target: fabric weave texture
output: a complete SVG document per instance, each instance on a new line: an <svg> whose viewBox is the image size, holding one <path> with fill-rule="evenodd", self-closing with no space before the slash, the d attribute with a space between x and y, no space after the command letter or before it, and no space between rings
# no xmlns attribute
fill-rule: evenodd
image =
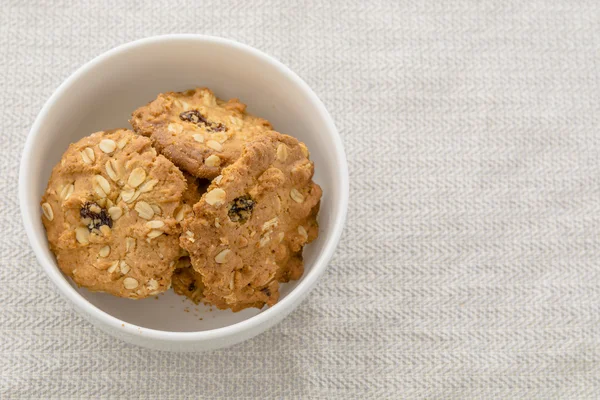
<svg viewBox="0 0 600 400"><path fill-rule="evenodd" d="M0 0L0 227L0 398L255 399L555 399L598 399L600 391L600 1L396 1L392 0L300 1L68 1L32 1ZM17 195L18 167L26 135L41 107L58 85L83 63L113 47L139 38L168 33L201 33L236 39L274 56L294 70L314 89L334 118L347 150L352 194L345 233L327 272L306 301L281 324L252 340L229 349L203 354L174 354L148 350L122 343L86 323L60 296L35 260L22 226Z"/></svg>

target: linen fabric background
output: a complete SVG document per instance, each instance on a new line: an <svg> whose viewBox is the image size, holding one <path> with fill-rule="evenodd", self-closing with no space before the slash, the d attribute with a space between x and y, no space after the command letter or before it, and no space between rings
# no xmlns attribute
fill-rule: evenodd
<svg viewBox="0 0 600 400"><path fill-rule="evenodd" d="M0 398L67 398L348 399L385 399L600 398L600 1L315 1L67 1L0 0L0 229ZM350 168L351 202L345 232L336 254L318 287L293 314L267 333L232 348L204 354L175 354L147 350L120 342L86 323L59 295L34 258L22 226L17 195L18 167L24 142L38 111L57 86L82 64L112 47L140 38L165 33L201 33L236 39L275 56L304 78L328 107L343 138Z"/></svg>

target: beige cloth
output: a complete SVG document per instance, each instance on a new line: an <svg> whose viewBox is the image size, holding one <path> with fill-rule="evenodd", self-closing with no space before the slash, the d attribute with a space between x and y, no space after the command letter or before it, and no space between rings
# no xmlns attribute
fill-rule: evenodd
<svg viewBox="0 0 600 400"><path fill-rule="evenodd" d="M600 3L596 1L359 1L183 1L3 1L0 7L0 115L2 120L0 155L0 398L257 398L390 399L600 398ZM220 35L252 45L280 59L308 82L330 110L345 141L351 177L351 202L346 232L325 276L306 302L281 324L261 336L233 348L206 354L173 354L151 351L124 344L92 327L70 309L37 264L21 226L16 189L21 149L35 116L56 87L81 64L117 45L150 35L184 32Z"/></svg>

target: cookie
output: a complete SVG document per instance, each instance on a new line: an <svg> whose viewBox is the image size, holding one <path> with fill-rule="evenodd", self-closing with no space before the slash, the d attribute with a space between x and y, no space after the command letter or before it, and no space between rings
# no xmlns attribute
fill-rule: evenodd
<svg viewBox="0 0 600 400"><path fill-rule="evenodd" d="M221 175L214 179L207 192L193 208L194 213L182 221L181 246L189 252L194 269L202 275L205 299L220 308L229 308L236 311L249 307L261 307L275 304L279 296L279 282L300 278L303 272L302 253L303 246L317 237L318 231L317 217L318 207L322 192L320 187L312 181L314 167L308 156L306 146L290 136L272 133L248 143L238 161L223 170Z"/></svg>
<svg viewBox="0 0 600 400"><path fill-rule="evenodd" d="M192 268L189 257L183 257L177 264L172 277L172 286L175 293L186 297L196 304L199 304L203 297L204 286L202 282L201 275Z"/></svg>
<svg viewBox="0 0 600 400"><path fill-rule="evenodd" d="M158 151L167 157L180 168L196 177L211 179L219 175L221 170L238 159L246 142L272 130L269 121L245 113L246 106L237 99L225 101L218 99L209 89L199 88L182 92L161 93L156 99L145 106L138 108L132 115L131 123L135 131L152 139Z"/></svg>
<svg viewBox="0 0 600 400"><path fill-rule="evenodd" d="M181 228L175 217L182 206L182 198L186 185L183 175L171 162L154 150L149 139L135 134L128 129L94 133L71 145L53 170L41 203L43 214L42 218L47 234L51 250L55 253L59 268L79 285L94 291L102 291L121 297L142 298L162 292L170 287L172 273L179 254L178 240Z"/></svg>

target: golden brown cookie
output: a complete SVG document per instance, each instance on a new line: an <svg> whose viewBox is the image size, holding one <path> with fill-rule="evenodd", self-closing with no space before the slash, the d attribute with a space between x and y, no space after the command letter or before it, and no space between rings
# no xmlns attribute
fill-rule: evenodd
<svg viewBox="0 0 600 400"><path fill-rule="evenodd" d="M59 267L79 285L94 291L102 291L121 297L142 298L162 292L169 288L175 263L179 256L178 239L181 227L175 218L176 210L181 209L182 197L186 184L182 173L168 160L153 149L150 140L126 129L95 133L70 145L59 163L54 168L42 200L43 221L51 249L55 253Z"/></svg>
<svg viewBox="0 0 600 400"><path fill-rule="evenodd" d="M145 106L138 108L132 115L131 123L135 131L152 139L158 151L183 170L197 177L211 179L217 176L223 168L233 163L239 158L243 146L246 142L271 130L269 121L245 113L246 105L235 99L224 101L216 98L212 91L204 87L184 92L171 92L159 94L157 98Z"/></svg>
<svg viewBox="0 0 600 400"><path fill-rule="evenodd" d="M316 217L321 194L321 188L312 181L314 168L305 146L292 137L273 132L247 144L239 160L223 170L221 175L214 179L207 192L194 207L194 213L182 221L181 246L189 252L194 269L202 275L206 300L220 308L230 308L235 311L250 307L259 307L276 304L279 296L278 282L299 278L303 271L301 253L304 245L314 239L318 233Z"/></svg>
<svg viewBox="0 0 600 400"><path fill-rule="evenodd" d="M202 282L201 275L192 268L189 257L184 257L178 262L172 278L172 287L176 294L184 296L188 298L196 304L199 304L203 297L204 286Z"/></svg>

